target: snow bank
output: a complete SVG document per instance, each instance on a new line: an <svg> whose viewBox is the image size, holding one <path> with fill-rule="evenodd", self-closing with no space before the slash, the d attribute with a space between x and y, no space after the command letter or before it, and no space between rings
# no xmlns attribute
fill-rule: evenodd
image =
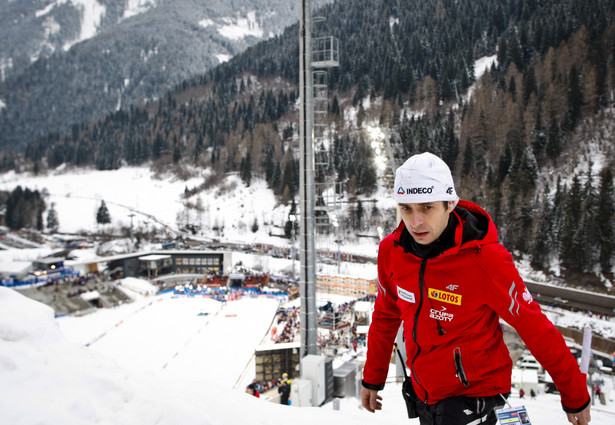
<svg viewBox="0 0 615 425"><path fill-rule="evenodd" d="M198 371L178 379L151 372L123 368L115 359L67 339L58 323L69 319L53 319L53 312L49 307L27 298L12 289L0 287L0 415L0 423L27 425L113 425L117 424L198 425L286 425L290 423L301 425L348 423L355 425L398 424L402 421L418 425L418 421L405 419L405 409L398 384L391 382L382 390L383 410L373 415L360 408L358 400L352 397L340 400L340 411L333 410L333 402L320 408L283 406L249 396L241 390L235 391ZM138 354L142 359L156 355L157 351L173 342L170 335L188 328L185 317L178 317L178 311L186 310L187 299L169 299L159 303L161 296L124 306L120 309L103 310L73 321L83 335L98 331L94 325L99 315L107 320L107 325L118 319L118 314L131 314L149 304L174 306L167 312L150 310L151 315L132 322L132 331L125 333L138 343L149 323L150 332L159 332L158 345ZM247 337L255 331L251 328L236 327L233 334L224 333L220 328L239 320L241 312L246 309L254 322L270 321L270 313L260 316L257 309L245 304L238 310L221 310L218 316L228 324L216 323L217 335L211 334L207 337L209 353L219 351L226 346L236 349L253 348L255 343ZM565 422L565 416L559 404L559 397L551 394L539 394L536 400L520 400L514 391L511 400L512 405L526 404L533 423ZM603 388L609 401L607 406L598 406L592 413L592 423L605 424L613 419L613 383L610 379ZM211 359L210 367L236 371L244 368L245 362L225 362ZM115 351L128 357L132 354L126 348L126 339L117 339ZM185 364L194 371L199 362L195 358ZM163 322L169 322L170 329L162 329ZM152 325L152 319L159 316L159 321ZM198 316L204 321L209 316Z"/></svg>
<svg viewBox="0 0 615 425"><path fill-rule="evenodd" d="M241 392L231 390L207 381L202 377L178 380L162 378L158 375L126 371L109 358L68 340L59 329L51 308L23 296L11 289L0 287L0 379L0 423L26 425L63 424L67 425L112 424L204 425L215 424L312 424L316 421L327 423L342 421L339 413L313 408L295 409L262 401Z"/></svg>
<svg viewBox="0 0 615 425"><path fill-rule="evenodd" d="M131 277L127 277L121 279L117 281L118 285L129 289L142 295L152 295L158 292L158 288L154 285L145 280L137 278Z"/></svg>

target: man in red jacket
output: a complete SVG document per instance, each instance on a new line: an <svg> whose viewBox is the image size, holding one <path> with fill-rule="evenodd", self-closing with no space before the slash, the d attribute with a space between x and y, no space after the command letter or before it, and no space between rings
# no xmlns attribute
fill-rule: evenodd
<svg viewBox="0 0 615 425"><path fill-rule="evenodd" d="M363 375L362 404L370 412L382 409L381 397L377 392L384 387L395 337L402 322L411 380L403 388L414 402L421 425L496 424L495 408L504 404L511 388L512 361L503 339L500 318L516 329L530 351L549 373L560 391L562 406L572 424L586 425L590 420L590 400L585 377L560 334L534 301L514 265L511 254L498 242L497 229L487 212L477 205L457 198L451 173L444 161L429 152L410 157L395 173L395 199L399 205L402 219L396 230L381 241L378 256L378 293L368 337L367 358Z"/></svg>

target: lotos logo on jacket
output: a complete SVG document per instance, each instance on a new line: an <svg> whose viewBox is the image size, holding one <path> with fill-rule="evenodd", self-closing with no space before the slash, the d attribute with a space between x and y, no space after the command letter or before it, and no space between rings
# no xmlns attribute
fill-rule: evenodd
<svg viewBox="0 0 615 425"><path fill-rule="evenodd" d="M447 292L443 291L437 289L429 288L428 293L429 298L439 301L443 302L457 305L461 305L462 296L460 295Z"/></svg>

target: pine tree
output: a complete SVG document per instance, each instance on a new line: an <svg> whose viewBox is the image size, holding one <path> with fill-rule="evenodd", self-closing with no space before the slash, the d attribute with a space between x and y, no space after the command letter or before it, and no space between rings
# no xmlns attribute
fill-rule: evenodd
<svg viewBox="0 0 615 425"><path fill-rule="evenodd" d="M552 252L558 260L561 260L559 256L559 245L561 234L562 223L564 222L564 217L565 191L568 189L562 184L561 177L559 175L556 184L556 189L552 198L553 207L552 212L553 228L553 244L551 248Z"/></svg>
<svg viewBox="0 0 615 425"><path fill-rule="evenodd" d="M42 214L45 209L45 203L38 190L23 189L18 185L9 195L5 202L6 211L5 212L5 222L7 227L14 230L25 228L29 228L42 230L43 226Z"/></svg>
<svg viewBox="0 0 615 425"><path fill-rule="evenodd" d="M581 194L581 185L579 181L579 177L575 175L573 178L572 185L568 191L565 185L563 191L565 194L563 204L562 218L559 230L559 257L562 265L568 269L578 270L578 266L577 259L579 254L578 249L577 242L579 234L576 230L580 228L582 207Z"/></svg>
<svg viewBox="0 0 615 425"><path fill-rule="evenodd" d="M598 191L598 206L597 213L599 233L599 262L602 273L610 273L611 271L613 253L615 249L615 241L613 240L614 228L615 210L613 182L613 177L610 168L606 167L600 175L600 183Z"/></svg>
<svg viewBox="0 0 615 425"><path fill-rule="evenodd" d="M579 254L582 270L586 272L590 272L594 271L594 267L598 264L599 250L595 249L596 241L600 241L599 227L598 204L598 195L595 190L594 179L592 172L592 163L590 162L585 183L583 189L583 195L582 228L581 239L579 242L581 250Z"/></svg>
<svg viewBox="0 0 615 425"><path fill-rule="evenodd" d="M533 196L533 190L536 186L538 175L538 165L530 147L524 142L520 142L514 153L512 166L511 167L511 182L514 186L515 192L523 195L526 199Z"/></svg>
<svg viewBox="0 0 615 425"><path fill-rule="evenodd" d="M499 159L497 177L497 183L500 184L509 174L511 170L511 167L513 163L513 154L512 149L509 143L507 143L503 152Z"/></svg>
<svg viewBox="0 0 615 425"><path fill-rule="evenodd" d="M107 207L104 200L102 200L100 205L97 211L96 218L97 223L104 226L106 224L112 223L111 222L111 217Z"/></svg>
<svg viewBox="0 0 615 425"><path fill-rule="evenodd" d="M166 154L167 146L166 141L159 132L155 137L152 149L152 155L153 159L157 159L161 157L165 152Z"/></svg>
<svg viewBox="0 0 615 425"><path fill-rule="evenodd" d="M173 145L173 161L176 165L180 160L181 158L181 150L179 142L175 138ZM213 156L213 152L216 150L212 150L212 154Z"/></svg>
<svg viewBox="0 0 615 425"><path fill-rule="evenodd" d="M442 158L447 164L451 170L452 173L455 174L455 166L457 158L459 154L459 138L455 135L454 126L455 125L453 112L452 109L449 113L445 129L444 140L442 146Z"/></svg>
<svg viewBox="0 0 615 425"><path fill-rule="evenodd" d="M288 200L289 200L295 197L299 189L299 162L293 158L291 154L288 154L284 161L284 166L281 179L280 178L281 192L285 191L288 187Z"/></svg>
<svg viewBox="0 0 615 425"><path fill-rule="evenodd" d="M330 111L332 115L336 116L340 115L341 110L339 105L339 101L337 96L334 96L331 104Z"/></svg>
<svg viewBox="0 0 615 425"><path fill-rule="evenodd" d="M542 196L542 202L540 202L540 197L536 205L543 205L537 218L535 227L533 228L530 252L530 257L531 265L539 270L547 268L552 251L554 236L554 224L553 205L547 194L547 189Z"/></svg>
<svg viewBox="0 0 615 425"><path fill-rule="evenodd" d="M555 118L552 118L550 126L547 137L546 150L547 157L553 160L557 159L561 153L562 147L562 142L563 136L560 130L559 124Z"/></svg>
<svg viewBox="0 0 615 425"><path fill-rule="evenodd" d="M36 229L39 231L43 231L44 227L43 215L41 210L40 209L36 215Z"/></svg>
<svg viewBox="0 0 615 425"><path fill-rule="evenodd" d="M51 203L51 205L47 215L46 224L47 222L47 227L51 233L56 233L58 230L59 226L59 222L57 212L55 208L55 203Z"/></svg>
<svg viewBox="0 0 615 425"><path fill-rule="evenodd" d="M18 229L23 227L22 220L21 210L20 206L21 200L23 194L23 190L21 186L17 186L10 194L5 203L6 208L5 217L5 221L8 228L13 229Z"/></svg>
<svg viewBox="0 0 615 425"><path fill-rule="evenodd" d="M530 98L531 94L537 92L537 86L534 67L528 70L528 71L524 73L523 78L523 105L527 105Z"/></svg>
<svg viewBox="0 0 615 425"><path fill-rule="evenodd" d="M361 231L363 227L364 213L363 203L359 200L357 200L357 206L355 211L356 217L357 229Z"/></svg>
<svg viewBox="0 0 615 425"><path fill-rule="evenodd" d="M462 177L472 177L474 173L474 157L471 143L468 141L465 146L463 157L462 173Z"/></svg>
<svg viewBox="0 0 615 425"><path fill-rule="evenodd" d="M241 178L247 186L250 186L251 182L252 174L251 156L249 152L246 157L242 158L241 163L240 170L240 174Z"/></svg>
<svg viewBox="0 0 615 425"><path fill-rule="evenodd" d="M272 183L274 172L274 149L272 145L270 145L264 149L267 151L264 157L262 166L265 172L265 179L269 185L269 187L275 187Z"/></svg>
<svg viewBox="0 0 615 425"><path fill-rule="evenodd" d="M583 105L583 95L579 73L576 67L574 65L570 71L568 91L567 94L568 108L566 116L565 126L567 130L573 130L579 121L581 116L581 109Z"/></svg>

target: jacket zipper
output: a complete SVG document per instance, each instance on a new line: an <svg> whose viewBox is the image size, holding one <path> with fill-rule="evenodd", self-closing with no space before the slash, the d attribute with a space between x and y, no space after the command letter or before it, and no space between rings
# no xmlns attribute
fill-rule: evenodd
<svg viewBox="0 0 615 425"><path fill-rule="evenodd" d="M419 356L421 351L421 347L417 341L417 335L418 321L420 313L422 308L423 300L424 278L424 274L426 267L427 259L422 259L419 275L419 295L420 293L418 309L415 314L414 321L414 325L412 333L412 337L414 342L417 347L417 351L411 363L411 371L415 381L425 392L425 398L424 403L427 403L429 398L428 394L426 390L421 384L417 376L414 366L415 361Z"/></svg>
<svg viewBox="0 0 615 425"><path fill-rule="evenodd" d="M461 382L465 387L469 387L469 382L465 373L462 362L461 357L461 351L459 347L454 348L454 359L458 378L459 378Z"/></svg>

